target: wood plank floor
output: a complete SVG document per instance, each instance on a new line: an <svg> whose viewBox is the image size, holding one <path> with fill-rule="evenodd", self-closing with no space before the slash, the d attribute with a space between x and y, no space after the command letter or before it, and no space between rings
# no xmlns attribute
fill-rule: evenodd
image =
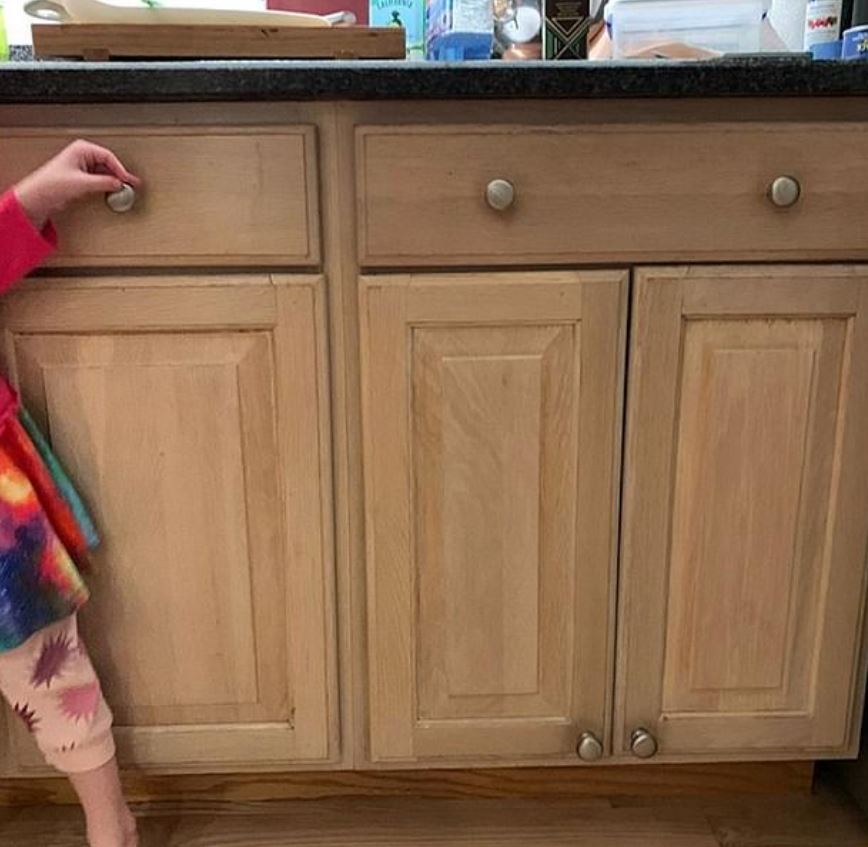
<svg viewBox="0 0 868 847"><path fill-rule="evenodd" d="M868 847L868 820L842 792L823 786L812 796L696 798L628 798L561 800L422 800L410 798L349 799L248 804L240 803L212 804L182 803L139 808L144 847L362 847L443 847L447 845L482 847L706 847ZM0 846L5 847L83 847L85 841L78 810L58 806L0 810Z"/></svg>

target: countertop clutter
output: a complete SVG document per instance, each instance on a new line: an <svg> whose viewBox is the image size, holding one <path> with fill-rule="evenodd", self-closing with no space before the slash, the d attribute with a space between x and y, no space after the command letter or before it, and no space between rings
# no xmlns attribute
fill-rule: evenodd
<svg viewBox="0 0 868 847"><path fill-rule="evenodd" d="M253 101L491 99L535 99L858 96L868 93L868 61L811 61L841 59L850 32L853 56L859 53L857 38L863 17L868 21L868 0L611 0L578 0L570 5L552 0L369 0L268 0L269 11L237 13L281 22L273 32L290 32L288 9L317 12L323 28L297 32L336 33L330 22L338 15L381 26L368 34L392 34L404 27L409 61L379 61L375 50L362 62L347 59L365 54L301 52L293 59L265 58L292 54L262 52L251 42L248 52L205 52L215 58L203 61L195 46L165 54L158 36L144 48L139 33L176 29L161 23L185 12L173 1L150 8L121 7L92 0L57 0L54 7L65 25L38 24L33 35L93 32L94 44L71 52L46 52L46 42L36 39L36 54L47 61L28 62L28 48L12 48L12 62L0 66L0 102ZM91 21L115 14L117 22L135 16L124 48L98 42L125 28L117 23L94 26ZM115 57L115 61L64 61L51 56L81 56L93 60ZM231 27L210 27L224 39L232 40ZM203 22L222 12L195 11ZM325 61L302 58L332 54L340 59ZM404 55L400 37L392 54ZM90 44L90 36L70 39ZM210 44L210 34L198 40Z"/></svg>
<svg viewBox="0 0 868 847"><path fill-rule="evenodd" d="M813 62L801 55L786 58L756 57L709 61L603 62L481 62L448 64L418 63L256 61L83 63L79 62L12 62L0 68L0 103L108 103L112 102L382 100L655 98L859 96L868 94L868 62Z"/></svg>
<svg viewBox="0 0 868 847"><path fill-rule="evenodd" d="M13 48L13 62L0 67L0 102L66 103L107 102L389 100L768 97L857 96L868 94L868 61L813 61L811 53L824 56L841 43L841 30L853 16L853 4L844 2L837 16L821 17L819 0L807 4L807 13L784 0L771 6L771 15L764 17L765 0L732 0L755 25L746 30L736 17L720 17L729 6L722 0L710 6L691 0L668 4L638 0L610 0L609 5L579 3L580 15L571 25L585 34L574 44L576 56L590 53L594 61L487 60L455 62L252 60L79 62L75 61L29 61L28 48ZM694 28L679 35L708 56L729 48L737 53L751 47L766 51L699 60L646 58L672 49L673 9L684 9ZM504 1L493 4L495 14L527 13L530 6ZM534 38L557 42L558 23L546 20ZM604 57L632 52L647 56L643 59L613 60ZM490 38L502 37L512 29L494 26ZM342 0L316 0L321 11ZM442 44L465 44L454 32ZM414 42L407 55L420 57L420 43ZM286 0L274 0L268 5L287 9ZM430 12L430 3L406 7ZM388 7L391 0L372 0L372 4ZM301 9L308 0L288 3ZM789 30L781 15L789 12ZM419 37L408 30L408 40Z"/></svg>

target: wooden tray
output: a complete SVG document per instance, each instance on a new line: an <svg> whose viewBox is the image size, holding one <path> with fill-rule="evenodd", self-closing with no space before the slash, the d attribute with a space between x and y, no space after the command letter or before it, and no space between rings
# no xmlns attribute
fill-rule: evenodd
<svg viewBox="0 0 868 847"><path fill-rule="evenodd" d="M39 58L82 58L87 60L181 58L189 59L250 58L322 59L404 59L406 55L405 31L399 28L340 27L306 28L243 26L214 26L74 24L33 24L32 29L35 55Z"/></svg>

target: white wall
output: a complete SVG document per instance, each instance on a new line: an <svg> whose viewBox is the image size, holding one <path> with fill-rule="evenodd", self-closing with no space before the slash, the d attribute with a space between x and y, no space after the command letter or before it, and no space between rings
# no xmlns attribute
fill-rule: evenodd
<svg viewBox="0 0 868 847"><path fill-rule="evenodd" d="M29 23L23 12L23 4L26 0L4 0L3 9L9 43L14 44L31 44L30 29Z"/></svg>

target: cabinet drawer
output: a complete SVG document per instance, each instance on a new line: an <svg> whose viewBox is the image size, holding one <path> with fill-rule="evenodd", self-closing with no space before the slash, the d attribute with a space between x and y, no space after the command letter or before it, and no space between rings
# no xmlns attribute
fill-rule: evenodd
<svg viewBox="0 0 868 847"><path fill-rule="evenodd" d="M504 127L360 127L357 132L360 209L359 250L362 263L369 266L555 263L703 258L815 258L868 256L868 243L855 221L868 217L868 196L862 188L868 175L868 125L708 125L698 126ZM767 191L779 176L795 177L801 187L801 196L790 208L775 207ZM498 212L487 203L486 188L494 180L507 180L516 190L513 204Z"/></svg>
<svg viewBox="0 0 868 847"><path fill-rule="evenodd" d="M112 148L130 169L145 180L131 212L113 213L99 197L71 209L56 222L61 236L61 251L53 262L60 265L127 266L170 265L315 265L319 260L318 210L315 189L315 133L313 127L296 127L275 132L261 129L230 131L132 129L123 133L75 130L68 133L30 131L11 134L0 141L0 185L10 185L79 135Z"/></svg>

